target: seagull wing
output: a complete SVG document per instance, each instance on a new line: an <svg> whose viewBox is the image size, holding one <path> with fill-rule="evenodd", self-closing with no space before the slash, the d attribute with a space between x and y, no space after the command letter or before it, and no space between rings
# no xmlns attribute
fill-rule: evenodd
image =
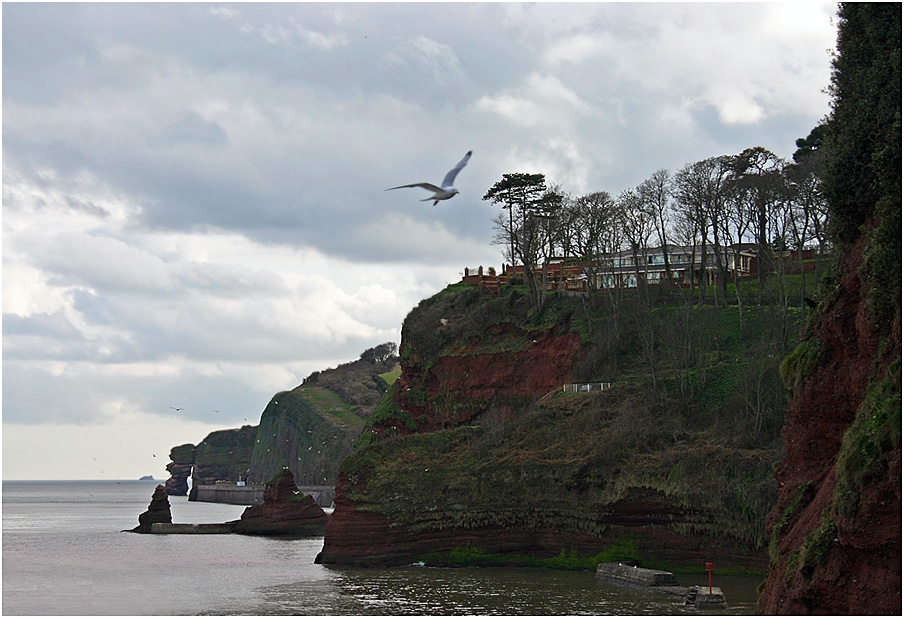
<svg viewBox="0 0 904 618"><path fill-rule="evenodd" d="M441 192L442 189L430 183L417 183L415 184L403 185L386 189L387 191L402 188L409 188L418 187L426 189L435 193Z"/></svg>
<svg viewBox="0 0 904 618"><path fill-rule="evenodd" d="M453 188L453 184L457 175L467 164L472 154L472 151L468 151L464 157L453 169L448 172L443 181L442 184L443 189L448 189Z"/></svg>

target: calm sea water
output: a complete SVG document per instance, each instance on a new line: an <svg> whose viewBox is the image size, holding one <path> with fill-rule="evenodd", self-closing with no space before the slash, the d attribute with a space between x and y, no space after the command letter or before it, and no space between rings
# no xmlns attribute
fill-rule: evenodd
<svg viewBox="0 0 904 618"><path fill-rule="evenodd" d="M143 535L120 532L137 525L137 515L146 510L156 483L135 481L2 482L2 612L6 615L349 615L627 615L701 614L672 597L617 588L598 582L593 573L527 569L464 568L444 569L413 566L389 569L330 568L313 563L323 539L286 540L235 535ZM214 523L239 518L243 506L188 502L186 498L170 497L173 520L178 523ZM757 578L715 577L731 604L730 614L753 614ZM704 583L705 573L698 577L678 577L683 585Z"/></svg>

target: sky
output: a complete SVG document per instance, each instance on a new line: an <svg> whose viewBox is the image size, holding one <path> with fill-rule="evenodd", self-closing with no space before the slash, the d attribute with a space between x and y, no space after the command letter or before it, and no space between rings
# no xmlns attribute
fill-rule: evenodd
<svg viewBox="0 0 904 618"><path fill-rule="evenodd" d="M541 173L571 195L631 189L662 168L673 172L695 161L760 145L786 158L829 110L830 61L835 42L835 3L473 3L275 3L224 3L2 4L2 342L2 479L80 479L165 478L170 447L201 441L210 431L256 423L272 395L299 385L309 373L356 359L363 350L387 341L399 343L402 321L420 300L459 280L465 267L502 266L501 247L492 244L496 207L480 198L507 172ZM385 190L405 183L438 182L471 149L474 155L455 181L460 194L433 207L422 188Z"/></svg>

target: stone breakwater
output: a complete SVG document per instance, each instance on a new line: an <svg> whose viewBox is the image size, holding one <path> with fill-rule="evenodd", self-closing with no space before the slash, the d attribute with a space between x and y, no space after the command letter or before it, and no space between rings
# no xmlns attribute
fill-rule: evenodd
<svg viewBox="0 0 904 618"><path fill-rule="evenodd" d="M139 526L130 531L149 534L240 534L270 536L302 537L323 535L329 516L316 504L311 496L298 492L291 470L285 468L264 486L263 503L247 507L239 520L221 523L184 524L172 522L168 498L163 485L157 486L148 510L139 516Z"/></svg>

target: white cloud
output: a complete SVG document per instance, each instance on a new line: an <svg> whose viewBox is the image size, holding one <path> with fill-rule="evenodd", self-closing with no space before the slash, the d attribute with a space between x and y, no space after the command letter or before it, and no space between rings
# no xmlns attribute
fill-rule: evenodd
<svg viewBox="0 0 904 618"><path fill-rule="evenodd" d="M256 38L270 45L294 50L306 48L324 51L330 51L348 44L347 38L341 33L324 33L303 26L292 16L282 20L257 23L243 17L243 12L237 9L224 7L214 7L208 10L211 15L228 20L236 26L242 35Z"/></svg>
<svg viewBox="0 0 904 618"><path fill-rule="evenodd" d="M532 73L528 77L524 86L513 89L508 89L495 95L482 97L476 104L479 109L496 113L514 124L525 127L531 127L541 124L573 124L573 118L580 115L591 113L591 107L572 90L566 86L555 76Z"/></svg>
<svg viewBox="0 0 904 618"><path fill-rule="evenodd" d="M599 55L606 47L598 35L584 32L570 35L566 35L554 41L544 53L544 62L554 65L563 62L575 64L580 64L588 61Z"/></svg>
<svg viewBox="0 0 904 618"><path fill-rule="evenodd" d="M423 35L419 35L408 40L388 53L385 57L385 61L397 70L411 70L430 76L433 83L445 87L460 85L467 81L467 76L454 49L448 45L435 41ZM424 88L430 87L429 82L424 82Z"/></svg>

